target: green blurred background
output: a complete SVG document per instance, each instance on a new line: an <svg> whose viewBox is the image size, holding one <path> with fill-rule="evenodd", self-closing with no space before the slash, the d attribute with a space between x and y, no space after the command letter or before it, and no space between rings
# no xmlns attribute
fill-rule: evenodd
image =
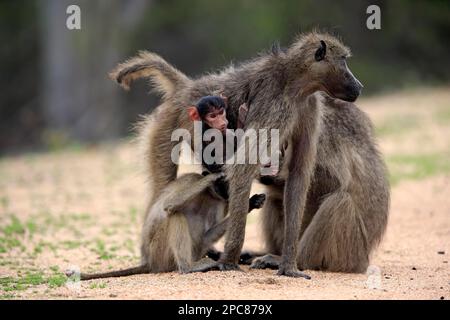
<svg viewBox="0 0 450 320"><path fill-rule="evenodd" d="M364 96L411 87L440 85L450 83L450 0L416 1L397 0L393 1L334 1L330 0L310 1L268 1L250 0L240 1L172 0L168 1L122 0L0 0L0 7L0 88L0 154L59 147L74 142L96 142L115 139L129 135L131 127L140 114L147 113L158 104L158 97L149 94L145 81L139 81L129 93L122 92L119 87L107 78L107 73L119 62L143 49L157 52L184 72L193 77L216 70L230 63L247 59L268 48L276 41L287 47L296 34L318 28L339 35L352 50L354 55L349 64L354 73L365 85ZM82 30L69 31L66 27L66 9L72 3L81 7ZM367 30L366 25L366 9L372 3L381 7L381 30Z"/></svg>

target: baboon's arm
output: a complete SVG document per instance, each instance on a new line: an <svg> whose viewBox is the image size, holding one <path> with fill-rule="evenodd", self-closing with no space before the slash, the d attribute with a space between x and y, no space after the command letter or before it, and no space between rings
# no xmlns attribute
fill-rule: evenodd
<svg viewBox="0 0 450 320"><path fill-rule="evenodd" d="M284 205L285 227L284 240L282 252L282 260L278 272L279 275L283 275L295 277L308 277L297 269L297 257L298 237L304 209L305 207L307 194L315 164L319 126L320 115L319 110L319 101L315 94L306 99L305 103L300 103L299 113L300 117L296 127L293 132L292 139L293 144L292 154L296 156L294 161L290 161L289 166L289 172L284 191Z"/></svg>
<svg viewBox="0 0 450 320"><path fill-rule="evenodd" d="M219 178L223 176L222 172L215 174L210 174L204 177L194 184L190 184L181 190L175 190L178 192L172 192L165 200L163 209L169 214L173 214L178 211L188 202L194 198L202 193L205 189L209 187Z"/></svg>

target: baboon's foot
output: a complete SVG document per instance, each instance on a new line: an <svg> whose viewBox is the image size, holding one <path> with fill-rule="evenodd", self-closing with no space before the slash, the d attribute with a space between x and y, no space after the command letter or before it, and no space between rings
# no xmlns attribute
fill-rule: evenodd
<svg viewBox="0 0 450 320"><path fill-rule="evenodd" d="M255 259L263 255L264 254L260 254L248 251L245 251L241 253L239 260L239 264L246 265L251 265L254 259Z"/></svg>
<svg viewBox="0 0 450 320"><path fill-rule="evenodd" d="M220 259L221 253L221 252L213 248L212 248L208 250L206 254L207 257L215 261L218 261Z"/></svg>
<svg viewBox="0 0 450 320"><path fill-rule="evenodd" d="M248 251L241 253L239 261L240 266L241 265L251 265L251 264L254 259L263 255L262 253L256 253ZM215 249L209 249L206 254L207 257L215 261L219 260L222 254L223 253Z"/></svg>
<svg viewBox="0 0 450 320"><path fill-rule="evenodd" d="M281 257L276 255L270 254L265 255L260 257L254 258L251 264L250 268L255 269L270 269L277 270L279 267L281 263Z"/></svg>
<svg viewBox="0 0 450 320"><path fill-rule="evenodd" d="M199 272L205 272L213 270L215 270L214 268L218 262L208 257L205 257L193 263L192 267L189 271L190 273Z"/></svg>
<svg viewBox="0 0 450 320"><path fill-rule="evenodd" d="M178 273L181 274L186 274L190 272L191 270L192 269L188 266L178 266Z"/></svg>
<svg viewBox="0 0 450 320"><path fill-rule="evenodd" d="M224 263L216 261L210 260L212 261L201 265L195 266L191 269L191 272L199 272L218 271L244 271L236 264L228 263Z"/></svg>
<svg viewBox="0 0 450 320"><path fill-rule="evenodd" d="M299 278L304 278L310 280L311 278L310 276L298 270L296 266L285 266L282 264L280 264L280 266L278 270L277 275L284 276Z"/></svg>
<svg viewBox="0 0 450 320"><path fill-rule="evenodd" d="M239 271L243 272L243 271L239 266L238 264L233 263L217 262L218 266L220 271Z"/></svg>

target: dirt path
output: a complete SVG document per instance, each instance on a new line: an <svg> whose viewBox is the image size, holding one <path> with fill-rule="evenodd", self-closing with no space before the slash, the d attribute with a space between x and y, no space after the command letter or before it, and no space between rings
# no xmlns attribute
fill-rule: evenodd
<svg viewBox="0 0 450 320"><path fill-rule="evenodd" d="M360 104L375 121L382 148L389 166L393 183L391 213L387 234L373 258L368 274L344 274L308 271L313 280L278 277L271 270L238 272L179 275L175 273L136 276L125 278L67 284L60 271L72 266L81 267L83 271L97 271L128 266L139 263L138 242L145 195L142 186L143 180L136 167L134 148L127 143L96 148L84 148L0 159L0 298L7 299L265 299L435 299L450 299L450 133L450 93L446 88L439 90L418 91L364 100ZM250 216L246 236L245 249L261 249L257 211Z"/></svg>

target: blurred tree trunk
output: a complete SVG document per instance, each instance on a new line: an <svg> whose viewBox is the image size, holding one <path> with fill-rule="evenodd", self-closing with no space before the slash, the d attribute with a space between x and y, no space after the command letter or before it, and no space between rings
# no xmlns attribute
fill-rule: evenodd
<svg viewBox="0 0 450 320"><path fill-rule="evenodd" d="M46 0L42 5L43 24L42 29L43 53L42 83L44 116L50 133L73 139L88 141L115 138L119 136L125 126L122 115L126 110L120 103L117 86L107 77L108 72L118 63L123 44L127 39L122 39L121 35L128 36L134 27L140 20L150 2L145 0L117 1L103 0L90 1L86 0L75 1L63 0ZM66 26L67 15L66 10L70 4L77 4L81 9L81 30L69 30Z"/></svg>

